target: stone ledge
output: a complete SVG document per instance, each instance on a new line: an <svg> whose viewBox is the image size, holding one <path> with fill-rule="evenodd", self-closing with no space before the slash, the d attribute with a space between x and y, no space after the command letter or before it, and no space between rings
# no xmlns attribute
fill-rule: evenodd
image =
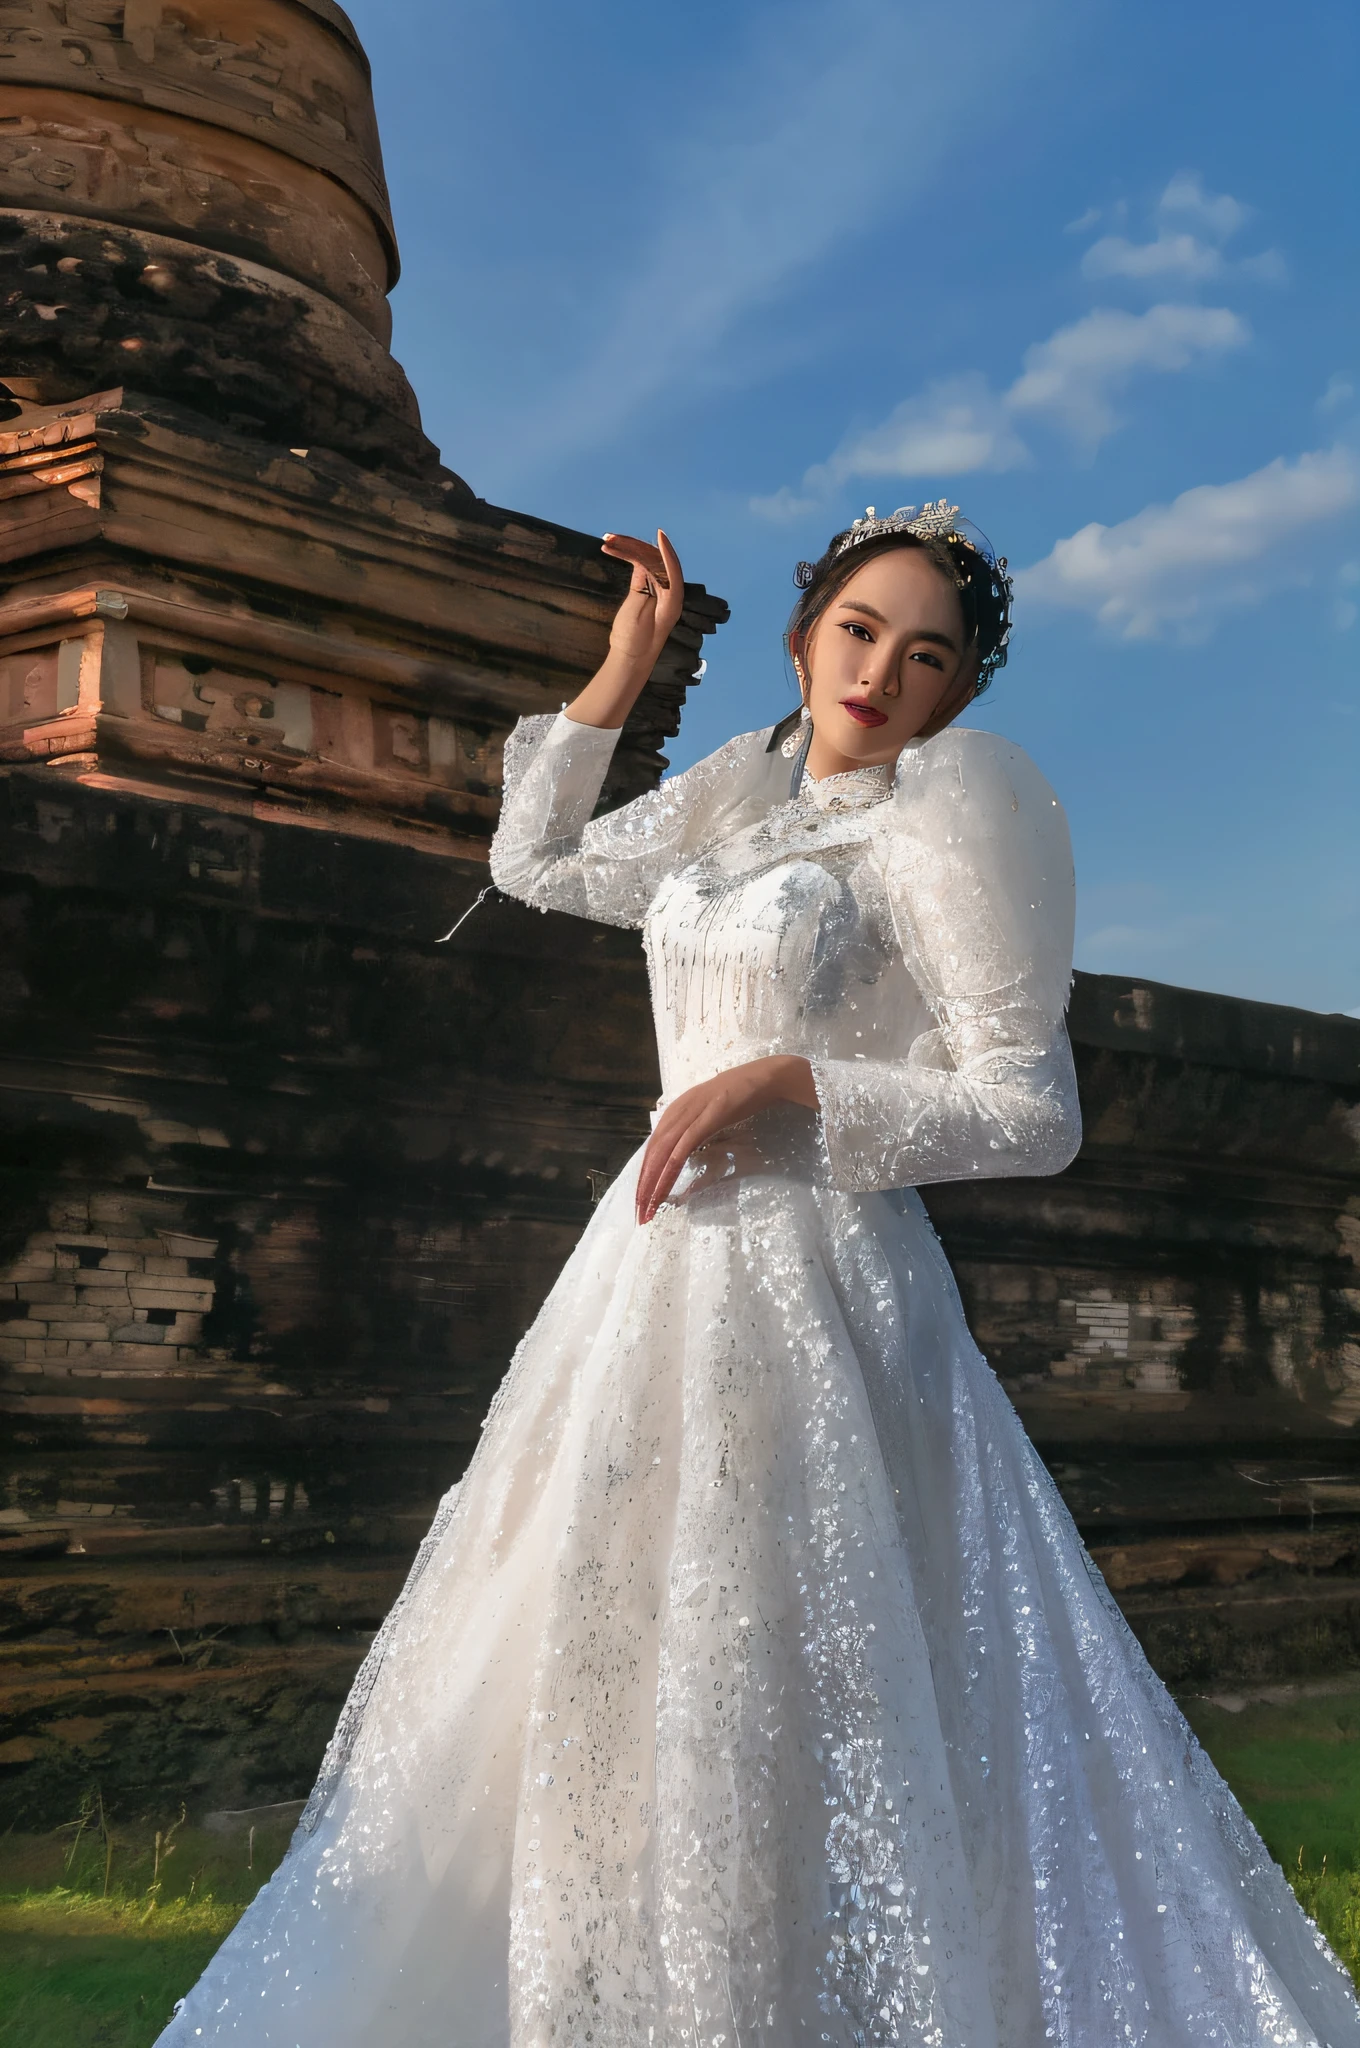
<svg viewBox="0 0 1360 2048"><path fill-rule="evenodd" d="M1320 1013L1120 976L1076 973L1068 1019L1073 1042L1116 1051L1132 1051L1196 1064L1333 1084L1360 1094L1360 1020L1335 1013Z"/></svg>

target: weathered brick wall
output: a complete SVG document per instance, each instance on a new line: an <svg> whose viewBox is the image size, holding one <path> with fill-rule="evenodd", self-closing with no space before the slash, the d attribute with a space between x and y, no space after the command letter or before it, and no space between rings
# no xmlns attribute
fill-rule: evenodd
<svg viewBox="0 0 1360 2048"><path fill-rule="evenodd" d="M438 1496L462 1469L510 1353L590 1213L592 1196L644 1134L656 1084L638 939L489 902L447 948L432 943L449 919L450 863L440 856L265 823L249 826L253 898L197 862L193 807L80 787L63 790L58 834L37 771L18 771L0 791L0 919L7 936L0 1008L0 1685L0 1800L11 1819L61 1820L91 1776L124 1808L179 1793L201 1806L259 1804L304 1786L359 1655L394 1594Z"/></svg>
<svg viewBox="0 0 1360 2048"><path fill-rule="evenodd" d="M181 1793L200 1805L255 1804L301 1793L359 1654L394 1593L438 1494L461 1469L508 1357L588 1214L592 1190L642 1137L655 1080L636 941L499 904L456 954L392 932L371 892L367 923L292 926L290 958L312 962L311 986L283 985L267 965L290 925L275 914L255 930L283 1022L242 1031L256 985L233 987L210 948L187 966L175 916L141 905L152 946L97 1029L59 1017L61 902L38 894L26 975L40 1006L5 1039L7 1290L1 1396L11 1431L0 1560L5 1730L0 1785L11 1815L55 1817L93 1774L125 1805ZM974 1326L1153 1660L1177 1684L1318 1669L1360 1654L1360 1481L1355 1442L1360 1024L1079 976L1072 1017L1088 1125L1082 1156L1058 1179L928 1190ZM395 868L391 922L420 923L431 878L412 855ZM370 973L386 996L357 1012L342 983ZM308 1043L317 1016L340 1035Z"/></svg>
<svg viewBox="0 0 1360 2048"><path fill-rule="evenodd" d="M0 139L0 292L8 309L0 374L0 647L0 1417L6 1430L0 1522L0 1799L12 1817L63 1819L92 1776L123 1806L175 1795L226 1805L305 1783L364 1641L389 1603L435 1498L462 1466L504 1362L655 1095L636 940L562 931L507 905L489 905L446 951L432 943L485 885L505 734L520 713L553 710L598 666L626 573L590 537L484 503L440 461L387 341L396 258L364 53L333 0L267 0L206 14L196 0L72 10L60 0L11 0L0 26L7 118ZM610 800L650 787L722 602L695 585L613 760Z"/></svg>

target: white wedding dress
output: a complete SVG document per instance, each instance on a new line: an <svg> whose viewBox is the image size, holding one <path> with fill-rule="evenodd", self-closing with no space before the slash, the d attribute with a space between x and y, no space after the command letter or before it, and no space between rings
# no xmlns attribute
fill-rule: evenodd
<svg viewBox="0 0 1360 2048"><path fill-rule="evenodd" d="M1079 1141L1075 1085L1062 1017L1070 975L1073 882L1064 816L1033 764L1003 740L961 729L909 746L898 765L789 789L789 769L763 733L747 736L623 810L589 823L616 736L561 719L525 720L511 741L493 875L527 902L645 929L666 1092L773 1050L809 1057L823 1108L754 1118L645 1228L633 1220L636 1159L609 1191L513 1361L465 1478L443 1504L406 1587L362 1670L291 1851L160 2038L175 2048L853 2048L1360 2048L1360 2012L1347 1979L1142 1655L966 1324L915 1183L1061 1168Z"/></svg>

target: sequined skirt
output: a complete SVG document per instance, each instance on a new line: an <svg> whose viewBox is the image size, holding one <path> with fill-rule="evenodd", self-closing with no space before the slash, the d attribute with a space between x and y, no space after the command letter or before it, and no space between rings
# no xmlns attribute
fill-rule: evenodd
<svg viewBox="0 0 1360 2048"><path fill-rule="evenodd" d="M638 1229L631 1213L636 1160L610 1191L515 1358L464 1482L449 1498L361 1675L294 1847L161 2039L175 2048L579 2048L786 2048L786 2044L913 2044L913 2048L1360 2048L1360 2011L1345 1977L1143 1657L965 1323L948 1266L916 1196L848 1195L771 1174L716 1186Z"/></svg>

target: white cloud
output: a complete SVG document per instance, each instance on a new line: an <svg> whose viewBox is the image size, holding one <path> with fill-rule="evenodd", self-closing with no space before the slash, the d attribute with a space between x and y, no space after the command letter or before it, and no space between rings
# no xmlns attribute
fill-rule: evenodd
<svg viewBox="0 0 1360 2048"><path fill-rule="evenodd" d="M1012 412L1042 412L1059 421L1089 447L1112 432L1118 423L1111 402L1137 372L1174 372L1188 368L1197 356L1212 355L1244 345L1250 336L1246 323L1230 309L1161 304L1140 315L1100 308L1027 351L1022 374L1005 397Z"/></svg>
<svg viewBox="0 0 1360 2048"><path fill-rule="evenodd" d="M1288 272L1279 251L1271 249L1246 258L1229 261L1222 248L1249 219L1251 210L1229 195L1208 195L1197 173L1180 172L1168 183L1155 208L1157 227L1153 240L1138 243L1116 233L1101 237L1084 254L1081 271L1089 279L1123 278L1135 281L1177 280L1189 286L1233 273L1258 283L1283 284Z"/></svg>
<svg viewBox="0 0 1360 2048"><path fill-rule="evenodd" d="M715 376L717 362L741 322L781 299L831 250L905 205L922 201L969 129L998 95L1013 93L1015 72L1043 62L1053 0L979 0L978 37L967 66L960 66L953 18L937 9L903 6L900 0L843 0L832 10L814 0L752 9L741 58L731 63L683 140L667 146L659 165L639 167L661 184L646 230L623 248L618 272L599 286L600 316L589 356L517 422L517 449L533 466L619 430L629 418ZM909 104L913 169L911 177L866 175L866 137L897 133ZM816 79L816 117L808 118L808 87Z"/></svg>
<svg viewBox="0 0 1360 2048"><path fill-rule="evenodd" d="M820 491L855 477L904 477L1008 470L1028 462L1028 452L1011 425L1005 400L997 397L981 375L969 375L934 383L924 393L901 402L880 424L848 439L827 462L807 472L805 488Z"/></svg>
<svg viewBox="0 0 1360 2048"><path fill-rule="evenodd" d="M1192 171L1182 171L1173 176L1164 190L1158 203L1158 214L1187 219L1220 242L1230 239L1250 219L1251 209L1227 194L1211 196L1205 191L1200 175Z"/></svg>
<svg viewBox="0 0 1360 2048"><path fill-rule="evenodd" d="M1229 607L1256 603L1270 590L1301 575L1294 545L1309 529L1350 509L1360 498L1360 464L1349 448L1339 446L1301 455L1292 463L1280 458L1247 477L1221 485L1202 485L1184 492L1169 505L1153 505L1115 527L1092 523L1056 545L1047 558L1017 576L1017 590L1025 601L1087 612L1128 640L1172 634L1189 639L1204 637L1217 613Z"/></svg>
<svg viewBox="0 0 1360 2048"><path fill-rule="evenodd" d="M1360 615L1360 606L1353 599L1340 594L1334 599L1333 622L1337 632L1349 632ZM1337 574L1337 580L1343 591L1355 589L1360 583L1360 560L1347 560L1340 565ZM1348 715L1354 715L1354 707L1348 707Z"/></svg>
<svg viewBox="0 0 1360 2048"><path fill-rule="evenodd" d="M827 459L804 472L800 495L786 486L770 496L751 499L751 509L764 518L791 519L808 514L833 491L854 478L941 478L1014 469L1030 462L1030 451L1015 427L1016 415L1041 415L1066 430L1089 452L1120 424L1112 401L1138 373L1176 373L1197 359L1244 345L1250 336L1246 323L1228 309L1164 304L1139 315L1101 308L1028 349L1020 376L1006 392L998 394L977 372L937 382L899 403L880 423L848 435Z"/></svg>
<svg viewBox="0 0 1360 2048"><path fill-rule="evenodd" d="M1333 373L1324 392L1318 402L1316 410L1323 415L1347 409L1354 403L1356 394L1354 385L1350 379L1340 373Z"/></svg>
<svg viewBox="0 0 1360 2048"><path fill-rule="evenodd" d="M1157 925L1139 925L1128 923L1111 923L1085 936L1078 945L1078 956L1090 970L1099 971L1106 964L1127 965L1130 956L1142 958L1181 954L1223 928L1223 920L1215 915L1187 913Z"/></svg>
<svg viewBox="0 0 1360 2048"><path fill-rule="evenodd" d="M781 486L777 491L767 496L750 498L749 509L759 517L775 524L793 524L822 510L822 500L814 496L800 496L787 486Z"/></svg>
<svg viewBox="0 0 1360 2048"><path fill-rule="evenodd" d="M1188 232L1174 233L1163 232L1151 243L1136 244L1121 236L1104 236L1087 250L1082 260L1082 274L1091 279L1118 277L1141 279L1175 277L1192 283L1220 275L1225 267L1221 252Z"/></svg>
<svg viewBox="0 0 1360 2048"><path fill-rule="evenodd" d="M1284 286L1289 280L1288 264L1278 250L1271 248L1250 257L1242 258L1232 267L1236 274L1253 282Z"/></svg>

